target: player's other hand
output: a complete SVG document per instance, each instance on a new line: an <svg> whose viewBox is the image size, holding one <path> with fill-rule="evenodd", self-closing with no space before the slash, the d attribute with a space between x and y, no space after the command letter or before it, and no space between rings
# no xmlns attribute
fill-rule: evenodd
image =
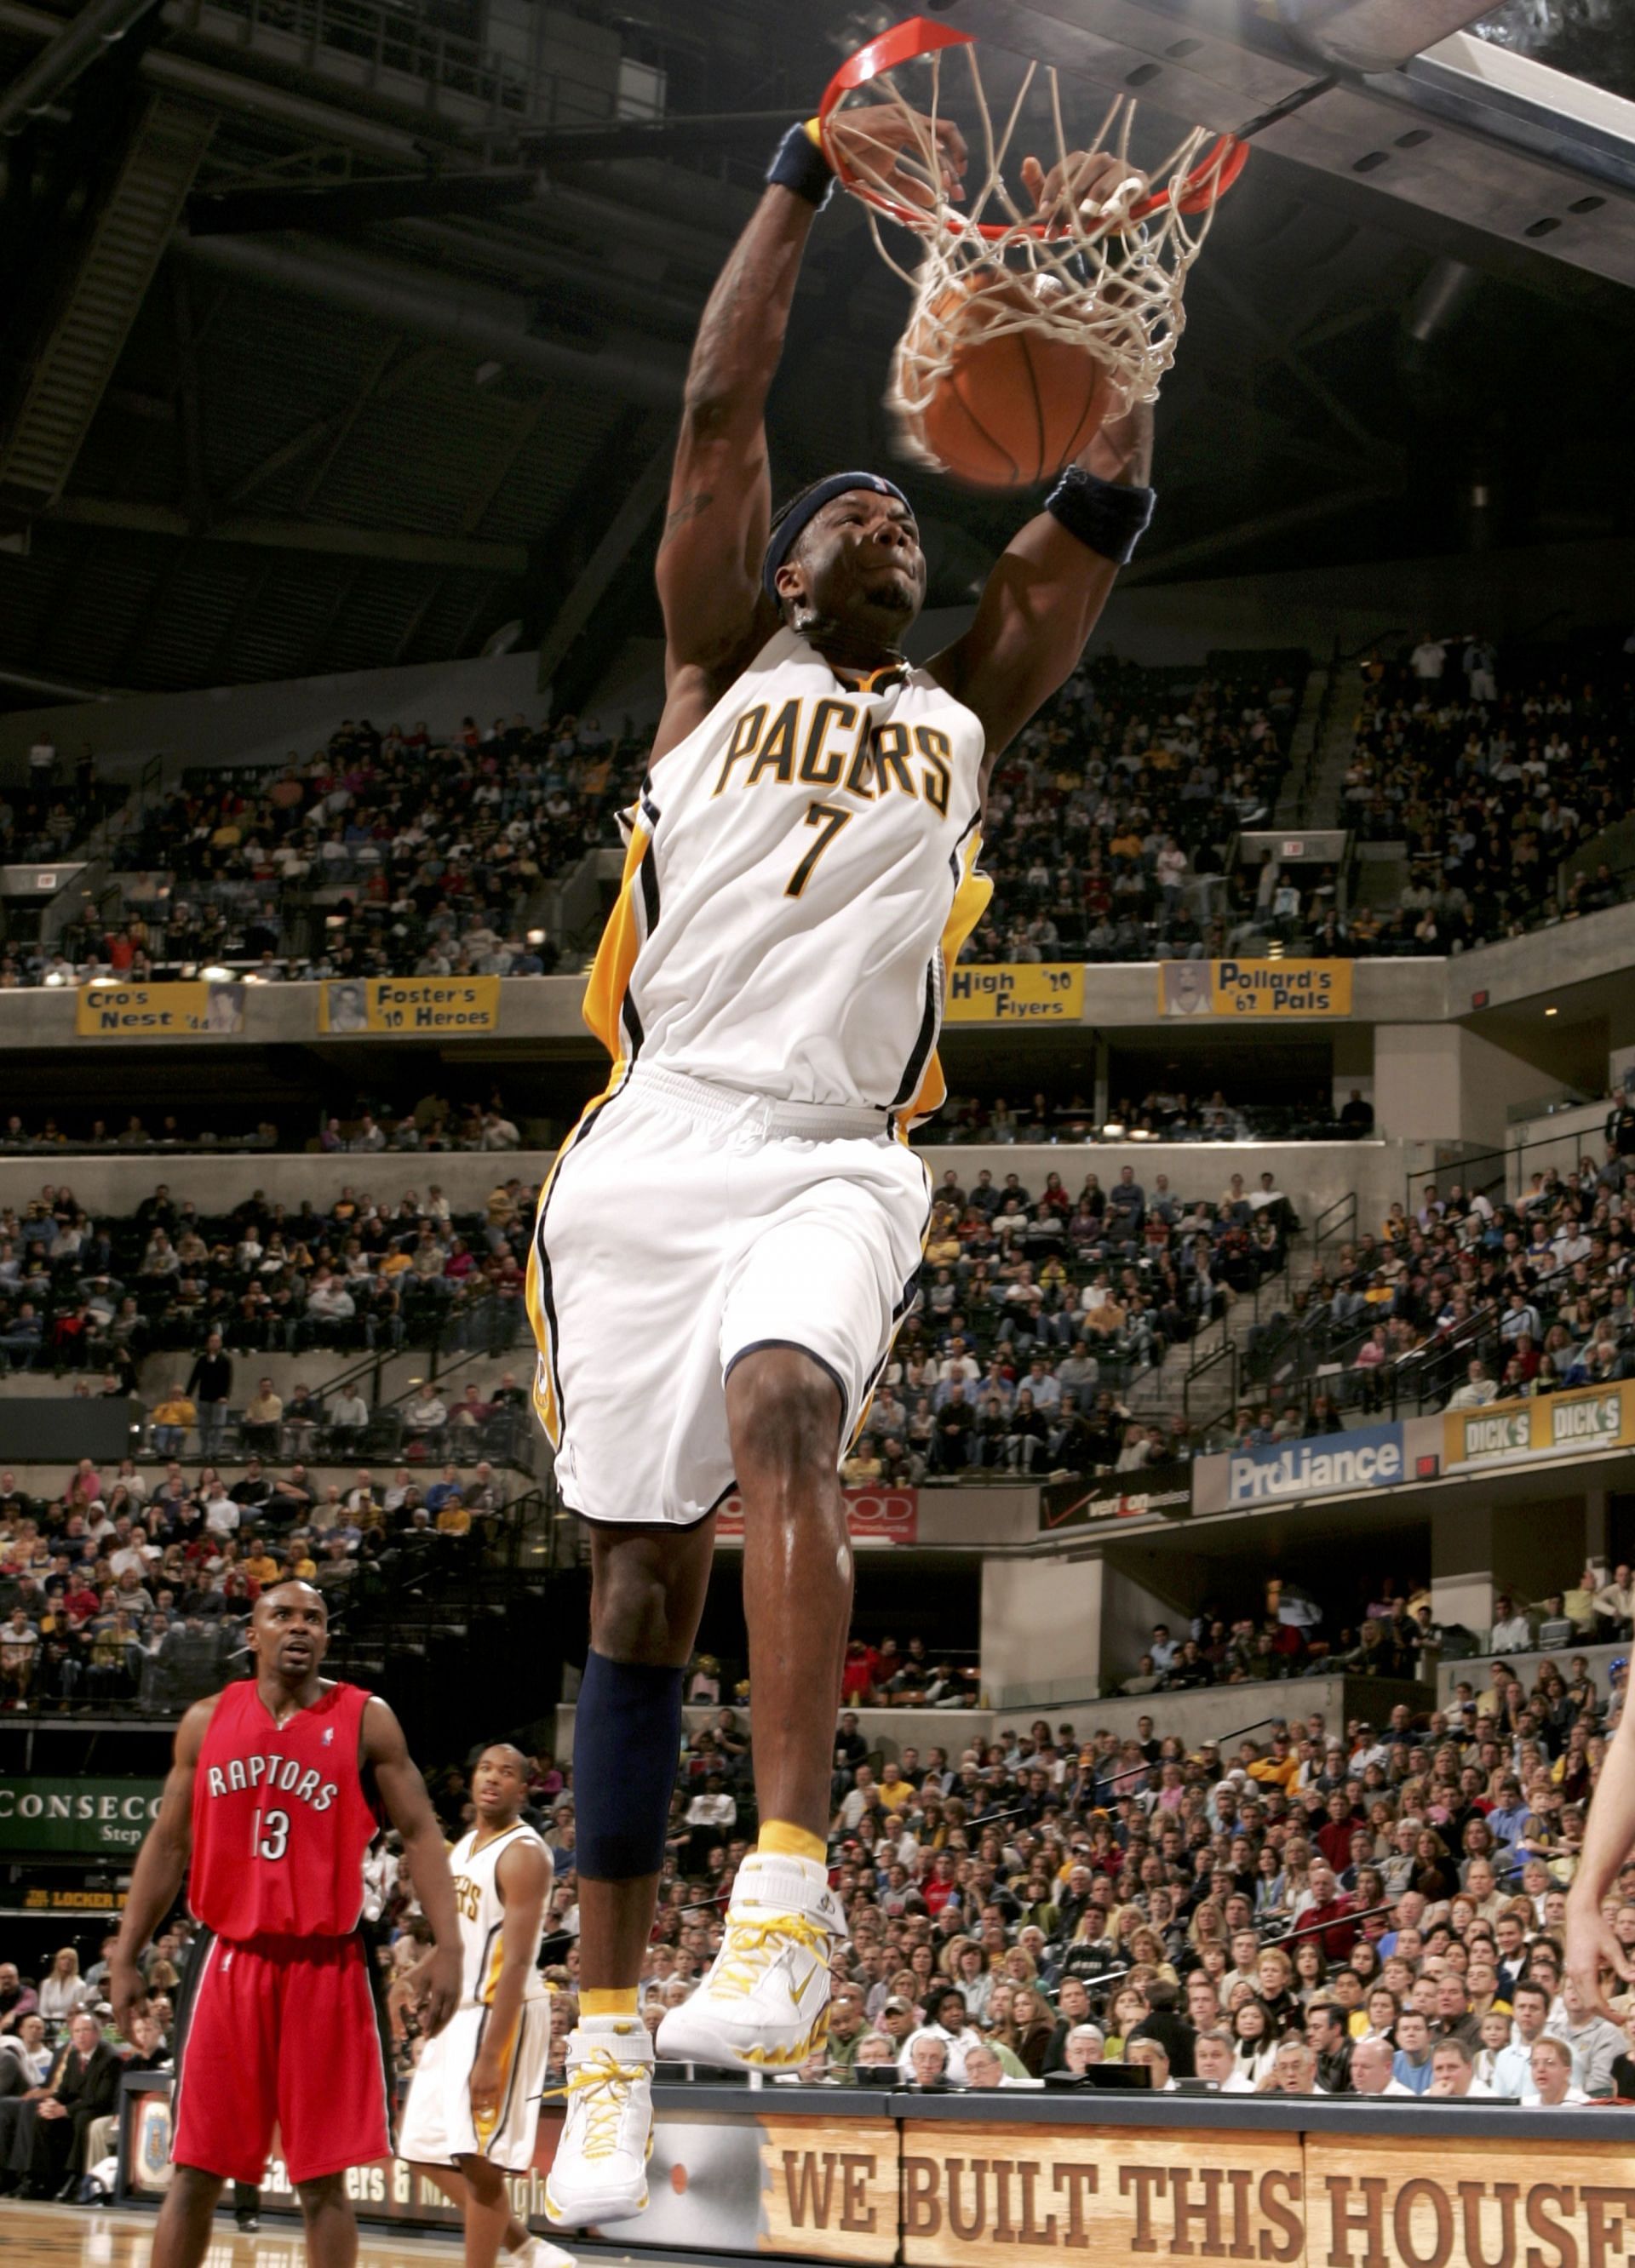
<svg viewBox="0 0 1635 2268"><path fill-rule="evenodd" d="M501 2071L497 2051L485 2047L474 2060L468 2080L468 2095L474 2120L479 2126L495 2123L501 2091Z"/></svg>
<svg viewBox="0 0 1635 2268"><path fill-rule="evenodd" d="M842 107L825 122L823 131L828 150L869 185L906 202L928 210L936 202L936 188L954 201L963 198L961 179L967 165L967 147L957 126L946 118L932 119L895 103Z"/></svg>
<svg viewBox="0 0 1635 2268"><path fill-rule="evenodd" d="M423 1977L423 1992L420 2006L421 2022L427 2036L434 2035L444 2028L460 2003L461 1982L461 1959L459 1946L436 1946L416 1972Z"/></svg>
<svg viewBox="0 0 1635 2268"><path fill-rule="evenodd" d="M147 1988L140 1969L132 1958L116 1953L110 1962L109 1993L116 2025L123 2038L135 2046L134 2023L148 2011Z"/></svg>
<svg viewBox="0 0 1635 2268"><path fill-rule="evenodd" d="M1046 171L1036 156L1025 157L1021 167L1021 184L1033 199L1038 217L1056 226L1094 225L1111 209L1124 211L1147 194L1150 183L1136 168L1108 151L1073 151Z"/></svg>
<svg viewBox="0 0 1635 2268"><path fill-rule="evenodd" d="M1599 1904L1568 1903L1565 1933L1565 1976L1584 2011L1616 2021L1604 2002L1602 1985L1603 1972L1609 1969L1625 1982L1635 1982L1635 1967L1615 1935Z"/></svg>

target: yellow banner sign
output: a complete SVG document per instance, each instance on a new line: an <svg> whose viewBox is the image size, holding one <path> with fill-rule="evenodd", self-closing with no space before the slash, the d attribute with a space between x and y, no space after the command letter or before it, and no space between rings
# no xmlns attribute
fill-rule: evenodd
<svg viewBox="0 0 1635 2268"><path fill-rule="evenodd" d="M952 1022L1078 1022L1082 1019L1085 971L1082 964L1021 964L958 965L951 974L944 1020Z"/></svg>
<svg viewBox="0 0 1635 2268"><path fill-rule="evenodd" d="M1350 1016L1352 1005L1352 966L1348 961L1257 960L1171 961L1159 965L1159 1012L1164 1016L1270 1017L1312 1020Z"/></svg>
<svg viewBox="0 0 1635 2268"><path fill-rule="evenodd" d="M1635 1440L1635 1394L1624 1386L1609 1386L1513 1401L1491 1403L1482 1408L1445 1412L1443 1462L1447 1468L1568 1455L1576 1452L1624 1446Z"/></svg>
<svg viewBox="0 0 1635 2268"><path fill-rule="evenodd" d="M499 978L491 976L473 977L433 977L329 980L321 986L320 1006L320 1031L333 1035L376 1034L431 1035L496 1029L499 1020Z"/></svg>
<svg viewBox="0 0 1635 2268"><path fill-rule="evenodd" d="M197 981L149 983L96 983L82 987L76 995L76 1028L80 1035L120 1039L165 1038L243 1033L245 990L236 982Z"/></svg>

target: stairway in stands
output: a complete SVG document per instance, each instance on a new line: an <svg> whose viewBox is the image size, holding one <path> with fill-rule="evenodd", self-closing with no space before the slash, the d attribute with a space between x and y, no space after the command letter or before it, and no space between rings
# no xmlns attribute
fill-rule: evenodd
<svg viewBox="0 0 1635 2268"><path fill-rule="evenodd" d="M1230 1345L1236 1348L1241 1364L1251 1329L1278 1310L1288 1311L1297 1289L1309 1280L1315 1249L1309 1226L1305 1226L1288 1241L1285 1270L1261 1285L1258 1294L1240 1293L1223 1317L1212 1322L1188 1344L1173 1348L1163 1364L1141 1373L1122 1397L1136 1419L1165 1426L1185 1409L1187 1376ZM1228 1367L1224 1362L1195 1388L1191 1418L1212 1417L1226 1407Z"/></svg>
<svg viewBox="0 0 1635 2268"><path fill-rule="evenodd" d="M54 318L49 335L34 361L31 381L12 427L0 446L0 493L32 510L57 503L172 234L216 123L214 113L165 94L148 102Z"/></svg>

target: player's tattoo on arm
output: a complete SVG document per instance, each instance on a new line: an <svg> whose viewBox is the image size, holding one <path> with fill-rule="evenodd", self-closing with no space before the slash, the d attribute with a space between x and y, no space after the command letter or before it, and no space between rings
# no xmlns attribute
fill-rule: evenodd
<svg viewBox="0 0 1635 2268"><path fill-rule="evenodd" d="M713 490L689 490L667 514L659 547L661 551L684 526L707 512L716 500Z"/></svg>

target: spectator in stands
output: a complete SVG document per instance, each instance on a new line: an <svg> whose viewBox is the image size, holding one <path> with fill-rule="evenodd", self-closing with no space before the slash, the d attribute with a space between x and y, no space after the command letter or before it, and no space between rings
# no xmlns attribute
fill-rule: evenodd
<svg viewBox="0 0 1635 2268"><path fill-rule="evenodd" d="M1495 1599L1495 1618L1491 1635L1491 1650L1498 1654L1525 1652L1532 1646L1531 1628L1527 1614L1517 1610L1508 1594L1500 1593Z"/></svg>
<svg viewBox="0 0 1635 2268"><path fill-rule="evenodd" d="M1591 2099L1572 2080L1573 2060L1572 2049L1565 2040L1546 2033L1533 2044L1530 2056L1534 2103L1542 2108L1583 2105Z"/></svg>
<svg viewBox="0 0 1635 2268"><path fill-rule="evenodd" d="M225 1353L220 1331L211 1331L195 1362L186 1385L185 1393L195 1401L197 1412L200 1453L207 1461L218 1457L221 1453L234 1373L232 1358Z"/></svg>

